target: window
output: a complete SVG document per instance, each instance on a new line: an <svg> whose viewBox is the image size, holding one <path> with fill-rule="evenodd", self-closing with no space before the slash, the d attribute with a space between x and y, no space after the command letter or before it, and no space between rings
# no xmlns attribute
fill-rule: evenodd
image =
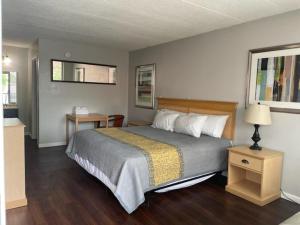
<svg viewBox="0 0 300 225"><path fill-rule="evenodd" d="M2 77L2 96L3 104L16 104L17 102L17 73L15 72L3 72Z"/></svg>
<svg viewBox="0 0 300 225"><path fill-rule="evenodd" d="M63 69L62 66L63 68L62 62L58 61L53 61L53 80L55 80L59 81L63 79L63 72L62 74Z"/></svg>

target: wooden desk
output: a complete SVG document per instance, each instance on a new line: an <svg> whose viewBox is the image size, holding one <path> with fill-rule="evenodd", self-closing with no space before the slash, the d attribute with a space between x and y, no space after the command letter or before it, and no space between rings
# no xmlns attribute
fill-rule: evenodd
<svg viewBox="0 0 300 225"><path fill-rule="evenodd" d="M25 171L24 136L24 129L25 125L17 118L5 118L4 121L4 139L5 175L5 187L6 205L6 209L10 209L27 205L27 200L25 190Z"/></svg>
<svg viewBox="0 0 300 225"><path fill-rule="evenodd" d="M75 131L78 131L79 125L79 123L90 122L94 122L94 126L95 128L99 127L100 122L105 122L106 127L108 127L108 115L97 114L95 113L91 113L86 115L66 114L66 141L68 144L69 140L69 121L74 122L75 124Z"/></svg>

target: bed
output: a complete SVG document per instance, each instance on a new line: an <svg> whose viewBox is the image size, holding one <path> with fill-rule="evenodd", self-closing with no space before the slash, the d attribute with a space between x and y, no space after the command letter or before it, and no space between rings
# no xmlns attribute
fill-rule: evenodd
<svg viewBox="0 0 300 225"><path fill-rule="evenodd" d="M163 98L158 98L158 109L166 109L184 112L200 113L218 115L228 115L222 138L216 138L204 135L199 138L158 129L147 126L87 130L76 132L71 139L66 151L67 155L74 160L82 167L106 185L113 193L123 207L128 213L132 213L141 204L145 201L145 194L154 191L164 192L172 189L185 187L201 181L215 174L226 169L227 161L226 148L231 145L231 141L234 136L236 103L229 102L206 101ZM162 152L163 155L158 155L157 152Z"/></svg>

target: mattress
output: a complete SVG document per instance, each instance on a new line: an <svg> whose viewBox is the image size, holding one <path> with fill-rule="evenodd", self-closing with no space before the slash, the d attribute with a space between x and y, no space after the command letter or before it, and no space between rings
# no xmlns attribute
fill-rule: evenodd
<svg viewBox="0 0 300 225"><path fill-rule="evenodd" d="M151 186L149 180L148 162L144 154L134 146L118 141L100 133L95 130L83 130L75 133L70 141L66 151L67 155L74 160L91 174L95 176L105 184L114 194L126 211L129 213L133 212L145 200L144 193L157 188L160 186ZM127 127L121 129L135 134L175 146L180 150L183 162L183 171L181 179L183 179L226 169L227 161L227 155L226 148L231 145L229 140L216 138L204 135L198 138L182 134L174 133L146 126L139 126L135 127ZM177 180L173 180L168 183L172 183Z"/></svg>

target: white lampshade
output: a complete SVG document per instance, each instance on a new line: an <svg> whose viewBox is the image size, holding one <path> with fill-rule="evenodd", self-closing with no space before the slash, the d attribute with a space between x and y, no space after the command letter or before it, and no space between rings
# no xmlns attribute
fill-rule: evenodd
<svg viewBox="0 0 300 225"><path fill-rule="evenodd" d="M250 104L246 111L245 116L245 121L252 124L266 125L270 125L271 123L271 118L270 107L266 105L258 104Z"/></svg>

